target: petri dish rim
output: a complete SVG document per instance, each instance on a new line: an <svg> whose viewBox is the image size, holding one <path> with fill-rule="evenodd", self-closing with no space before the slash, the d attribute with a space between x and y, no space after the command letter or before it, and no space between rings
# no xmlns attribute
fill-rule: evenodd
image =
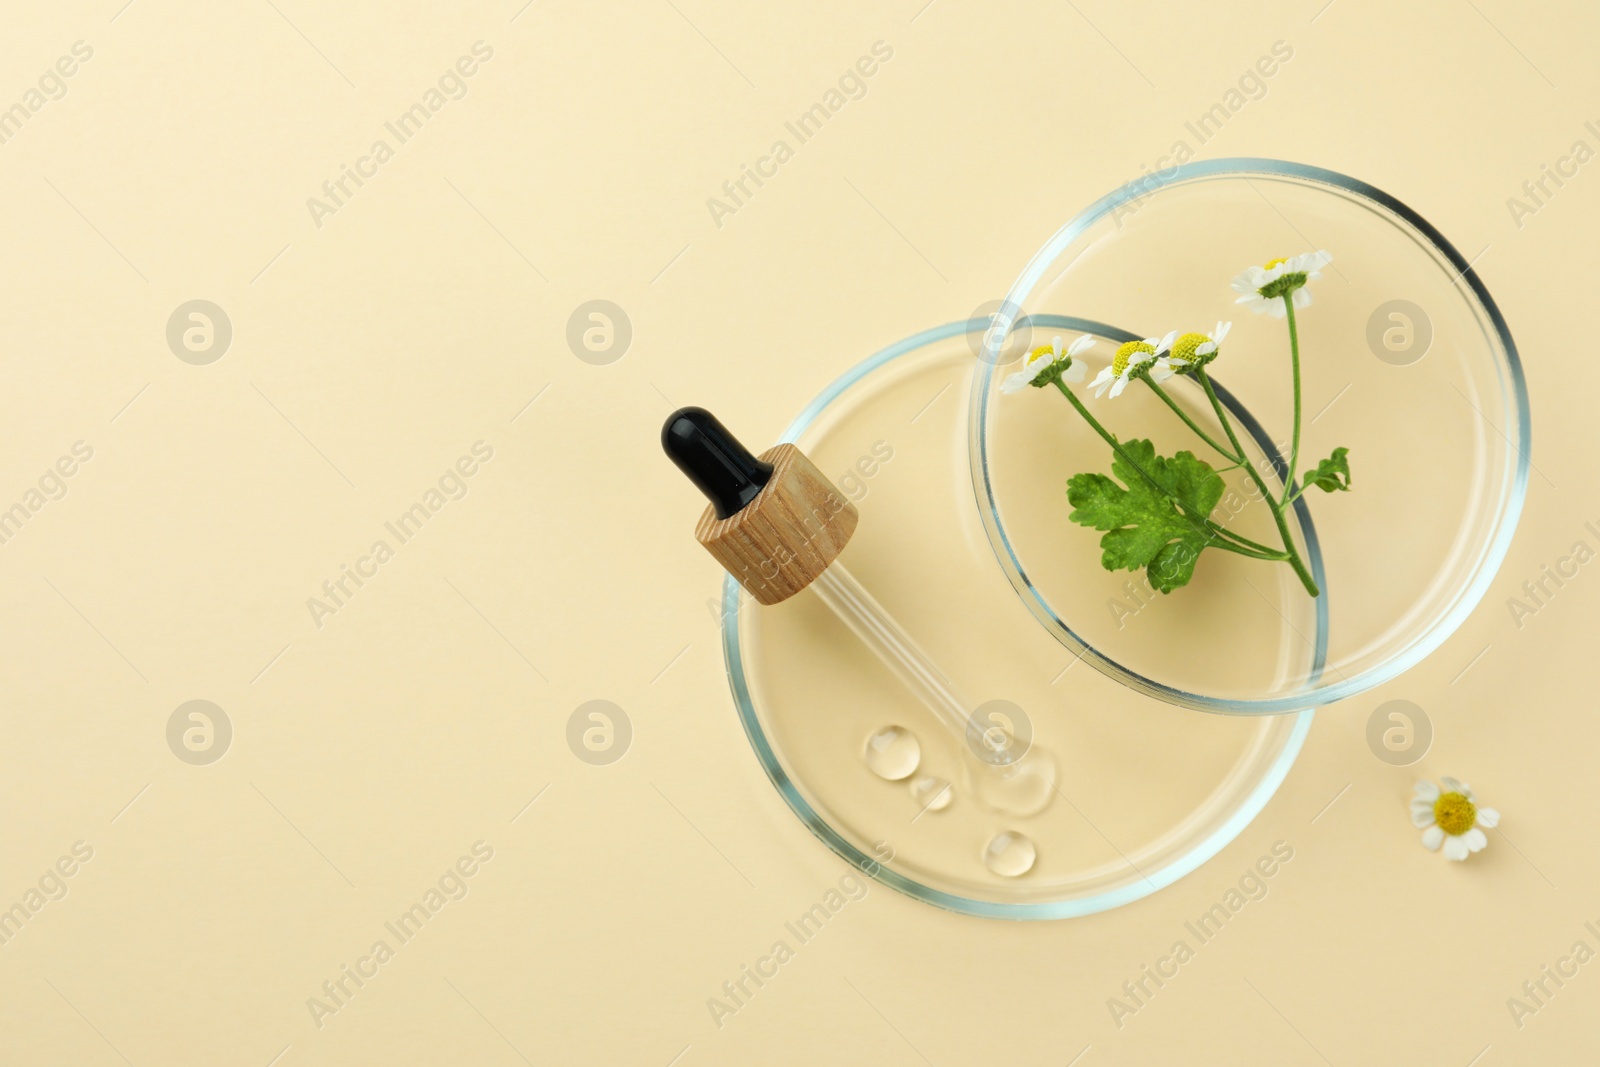
<svg viewBox="0 0 1600 1067"><path fill-rule="evenodd" d="M928 886L889 867L862 850L834 828L799 791L765 734L749 684L741 644L740 611L746 599L736 579L726 574L722 585L722 640L727 676L741 724L762 768L790 809L819 840L853 867L874 880L915 899L964 915L1013 920L1053 920L1094 914L1128 904L1176 882L1222 850L1248 826L1276 792L1302 748L1315 714L1314 709L1295 709L1293 725L1253 787L1221 824L1183 853L1159 867L1142 870L1143 878L1093 895L1058 901L998 902L967 897ZM779 443L795 443L828 406L858 382L891 361L948 338L979 333L989 328L989 319L974 318L927 329L884 348L835 379L797 415L779 438ZM1135 334L1089 320L1057 315L1032 316L1033 324L1098 334L1109 339L1128 340ZM1320 582L1324 576L1315 533L1306 510L1297 509L1313 572ZM1269 454L1276 454L1262 427L1229 397L1225 402ZM1314 670L1320 671L1326 655L1328 619L1325 610L1319 610Z"/></svg>
<svg viewBox="0 0 1600 1067"><path fill-rule="evenodd" d="M1060 229L1030 261L1000 306L1020 323L1039 324L1056 316L1028 315L1023 308L1036 285L1072 242L1121 206L1177 185L1219 178L1295 179L1328 186L1348 195L1393 223L1396 219L1424 249L1453 268L1456 280L1463 282L1474 311L1498 343L1506 414L1517 430L1507 458L1494 534L1480 553L1471 577L1432 625L1377 664L1357 674L1324 684L1319 670L1307 688L1287 695L1255 699L1219 698L1165 684L1126 667L1089 644L1051 606L1030 579L1003 525L988 464L988 407L993 379L999 373L998 350L1005 340L990 328L969 395L969 461L981 519L1001 568L1030 611L1064 645L1082 654L1098 671L1145 694L1194 710L1237 715L1280 714L1311 706L1323 706L1365 692L1405 672L1439 647L1479 604L1504 559L1524 505L1530 470L1531 410L1520 355L1501 312L1467 259L1428 221L1403 202L1372 185L1331 170L1268 158L1238 157L1188 163L1155 172L1101 197ZM1324 588L1317 605L1319 626L1325 626L1329 592Z"/></svg>

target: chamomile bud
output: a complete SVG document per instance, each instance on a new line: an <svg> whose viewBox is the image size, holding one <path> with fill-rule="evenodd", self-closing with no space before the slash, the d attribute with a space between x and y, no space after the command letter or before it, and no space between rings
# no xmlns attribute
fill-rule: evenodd
<svg viewBox="0 0 1600 1067"><path fill-rule="evenodd" d="M1018 391L1027 386L1041 388L1061 379L1070 382L1080 382L1086 373L1083 363L1075 358L1095 345L1095 337L1083 334L1064 349L1062 336L1055 336L1051 345L1037 347L1029 354L1021 370L1009 376L1002 384L1002 391L1008 393Z"/></svg>
<svg viewBox="0 0 1600 1067"><path fill-rule="evenodd" d="M1166 366L1175 374L1189 373L1195 368L1212 362L1219 354L1219 345L1231 328L1231 322L1219 322L1210 335L1195 332L1185 333L1174 342L1171 351L1165 359Z"/></svg>
<svg viewBox="0 0 1600 1067"><path fill-rule="evenodd" d="M1091 384L1097 398L1109 391L1112 398L1118 397L1126 387L1129 381L1149 375L1159 359L1171 346L1176 336L1175 331L1161 338L1148 338L1138 341L1128 341L1119 346L1110 365L1103 369Z"/></svg>
<svg viewBox="0 0 1600 1067"><path fill-rule="evenodd" d="M1332 257L1328 251L1316 251L1290 257L1269 260L1263 266L1249 266L1233 280L1232 289L1241 294L1236 301L1257 313L1266 313L1278 318L1286 315L1285 300L1291 300L1296 309L1310 306L1312 299L1307 284L1318 279L1322 269L1331 263Z"/></svg>

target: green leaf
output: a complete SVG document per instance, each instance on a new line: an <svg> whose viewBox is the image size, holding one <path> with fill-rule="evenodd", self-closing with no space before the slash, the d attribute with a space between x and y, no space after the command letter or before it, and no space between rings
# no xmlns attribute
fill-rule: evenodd
<svg viewBox="0 0 1600 1067"><path fill-rule="evenodd" d="M1210 465L1184 450L1169 458L1158 455L1150 441L1136 438L1121 445L1133 464L1114 454L1112 472L1120 482L1103 474L1081 473L1068 480L1068 499L1074 508L1069 520L1101 531L1102 565L1107 571L1146 569L1153 586L1165 593L1189 583L1200 553L1211 544L1211 536L1198 521L1209 516L1224 492L1224 481ZM1188 510L1193 519L1179 510L1178 503Z"/></svg>
<svg viewBox="0 0 1600 1067"><path fill-rule="evenodd" d="M1326 492L1347 491L1351 488L1350 472L1347 457L1349 449L1345 447L1337 447L1330 457L1319 462L1317 466L1305 474L1305 485L1314 485Z"/></svg>

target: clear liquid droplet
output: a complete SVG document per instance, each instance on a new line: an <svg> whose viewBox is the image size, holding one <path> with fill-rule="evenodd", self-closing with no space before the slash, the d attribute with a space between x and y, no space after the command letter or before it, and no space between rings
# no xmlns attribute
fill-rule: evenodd
<svg viewBox="0 0 1600 1067"><path fill-rule="evenodd" d="M896 781L906 778L914 772L920 763L920 744L915 736L901 726L888 726L868 737L865 749L865 759L870 769L882 779Z"/></svg>
<svg viewBox="0 0 1600 1067"><path fill-rule="evenodd" d="M923 775L912 779L910 790L921 811L941 811L948 808L954 797L953 787L949 781L934 775Z"/></svg>
<svg viewBox="0 0 1600 1067"><path fill-rule="evenodd" d="M1037 857L1037 850L1030 838L1013 831L1002 831L989 842L984 854L985 865L994 873L1003 877L1015 878L1025 874L1033 868Z"/></svg>

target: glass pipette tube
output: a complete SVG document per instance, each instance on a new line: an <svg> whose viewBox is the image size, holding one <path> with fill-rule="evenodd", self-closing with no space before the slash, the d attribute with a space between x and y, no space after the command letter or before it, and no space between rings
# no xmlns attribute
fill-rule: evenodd
<svg viewBox="0 0 1600 1067"><path fill-rule="evenodd" d="M1021 817L1042 811L1053 797L1057 766L1052 755L1041 746L1014 736L1015 724L991 722L979 713L978 706L966 700L902 627L860 583L837 558L810 584L819 597L933 714L937 721L957 740L967 784L985 805Z"/></svg>

